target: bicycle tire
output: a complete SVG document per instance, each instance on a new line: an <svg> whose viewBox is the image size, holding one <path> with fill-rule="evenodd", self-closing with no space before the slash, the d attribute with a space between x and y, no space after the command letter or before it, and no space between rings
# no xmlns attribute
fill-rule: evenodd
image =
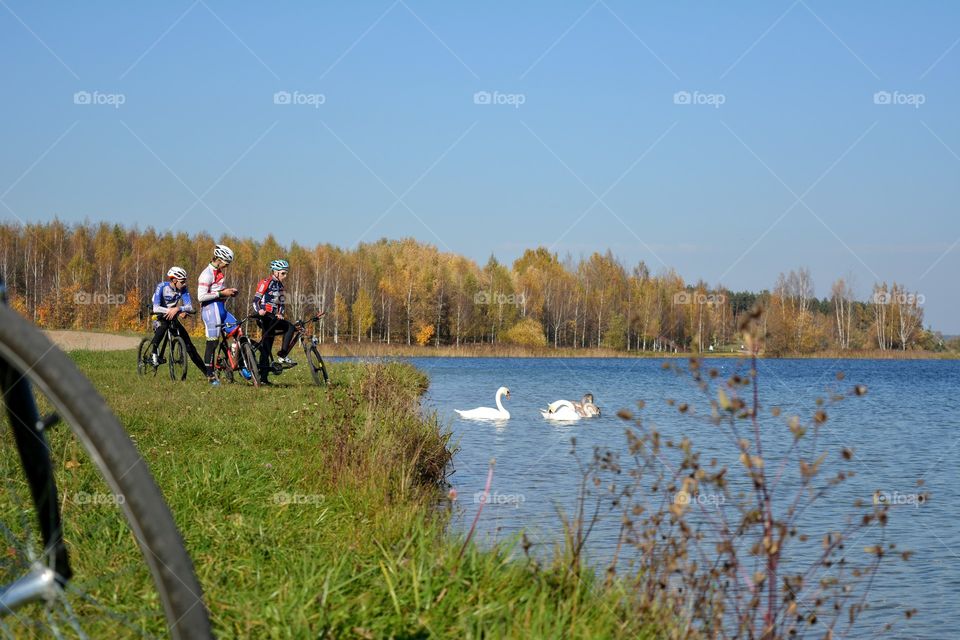
<svg viewBox="0 0 960 640"><path fill-rule="evenodd" d="M170 376L173 381L181 381L186 379L188 368L188 364L186 358L186 347L185 342L182 337L176 336L170 340L169 365Z"/></svg>
<svg viewBox="0 0 960 640"><path fill-rule="evenodd" d="M231 364L226 341L221 340L218 347L217 352L215 368L215 374L219 377L224 377L231 385L235 381L233 368Z"/></svg>
<svg viewBox="0 0 960 640"><path fill-rule="evenodd" d="M33 387L34 391L43 395L85 450L100 476L118 497L122 496L120 510L139 548L160 602L170 636L178 640L206 639L212 637L208 613L192 563L168 507L147 466L122 426L89 380L81 374L68 356L54 347L46 337L10 308L0 304L0 358Z"/></svg>
<svg viewBox="0 0 960 640"><path fill-rule="evenodd" d="M148 350L151 343L151 338L145 337L140 341L137 352L137 371L139 376L145 376L147 372L147 368L152 366L147 363L145 359L149 354Z"/></svg>
<svg viewBox="0 0 960 640"><path fill-rule="evenodd" d="M259 388L260 384L260 376L256 356L250 342L245 340L240 346L241 359L243 360L244 364L251 375L250 382L254 387Z"/></svg>
<svg viewBox="0 0 960 640"><path fill-rule="evenodd" d="M304 348L306 357L309 365L314 382L319 386L323 386L329 383L328 373L324 362L318 350L315 345L311 344L309 348L305 346Z"/></svg>

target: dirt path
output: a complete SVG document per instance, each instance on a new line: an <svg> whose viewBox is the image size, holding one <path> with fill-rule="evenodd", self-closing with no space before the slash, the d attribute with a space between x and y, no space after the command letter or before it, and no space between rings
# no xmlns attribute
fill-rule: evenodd
<svg viewBox="0 0 960 640"><path fill-rule="evenodd" d="M104 333L58 330L45 331L45 333L58 347L65 351L80 350L109 351L131 349L136 349L140 339L136 337L124 336Z"/></svg>

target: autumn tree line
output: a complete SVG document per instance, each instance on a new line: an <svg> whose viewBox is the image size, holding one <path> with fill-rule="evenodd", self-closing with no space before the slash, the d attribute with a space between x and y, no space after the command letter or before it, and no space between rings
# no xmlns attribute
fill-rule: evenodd
<svg viewBox="0 0 960 640"><path fill-rule="evenodd" d="M228 284L241 292L229 307L237 316L246 312L258 280L269 275L269 261L283 257L292 264L287 283L288 317L303 317L322 308L327 312L321 325L323 340L430 346L496 344L580 349L597 347L625 351L729 351L741 348L737 326L741 315L762 304L768 354L809 353L827 350L942 350L943 338L923 326L923 297L896 283L875 283L867 300L857 300L849 283L840 278L832 285L830 298L816 298L810 273L805 267L779 276L770 291L736 292L703 282L689 283L671 269L654 274L644 262L627 267L608 251L578 258L561 257L542 247L528 250L510 266L491 257L484 265L412 239L378 241L347 250L324 243L313 247L278 244L272 236L262 240L143 230L104 223L67 224L57 221L37 224L0 223L0 276L6 284L11 304L43 328L146 330L150 317L150 295L171 265L187 268L191 292L195 295L197 274L207 265L217 241L231 246L237 256L227 272ZM200 335L200 323L187 322Z"/></svg>

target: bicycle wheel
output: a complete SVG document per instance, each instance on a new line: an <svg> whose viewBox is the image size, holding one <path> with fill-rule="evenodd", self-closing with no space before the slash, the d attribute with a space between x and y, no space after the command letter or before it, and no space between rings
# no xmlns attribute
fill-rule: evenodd
<svg viewBox="0 0 960 640"><path fill-rule="evenodd" d="M234 373L231 364L226 341L221 340L218 346L215 367L215 374L230 383L234 383Z"/></svg>
<svg viewBox="0 0 960 640"><path fill-rule="evenodd" d="M151 353L151 337L146 337L141 340L138 347L137 356L137 371L139 375L144 376L152 369L154 376L156 373L156 368L152 366L152 364L147 361Z"/></svg>
<svg viewBox="0 0 960 640"><path fill-rule="evenodd" d="M318 385L325 385L329 383L328 374L323 360L316 346L312 344L308 347L305 344L304 349L314 382Z"/></svg>
<svg viewBox="0 0 960 640"><path fill-rule="evenodd" d="M187 375L188 365L187 360L185 343L182 337L176 336L171 339L170 344L170 350L168 363L171 380L176 381L185 379Z"/></svg>
<svg viewBox="0 0 960 640"><path fill-rule="evenodd" d="M245 366L251 375L250 380L254 387L260 387L260 376L258 368L257 359L252 346L248 340L244 340L240 346L241 358Z"/></svg>
<svg viewBox="0 0 960 640"><path fill-rule="evenodd" d="M167 635L176 639L211 638L210 625L200 586L174 521L146 465L115 416L91 384L67 357L18 314L0 303L0 386L12 428L0 430L0 473L7 490L0 493L0 535L6 550L0 557L0 597L16 611L0 606L0 628L7 637L153 637ZM45 589L20 602L15 597L28 583L36 587L38 574L46 577ZM45 429L62 420L68 427ZM69 550L71 567L67 566L64 548Z"/></svg>

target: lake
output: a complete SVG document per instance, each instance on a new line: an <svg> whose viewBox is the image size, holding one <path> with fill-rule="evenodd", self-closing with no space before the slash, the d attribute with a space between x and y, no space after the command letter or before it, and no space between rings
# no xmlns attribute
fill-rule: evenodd
<svg viewBox="0 0 960 640"><path fill-rule="evenodd" d="M841 468L840 449L848 446L855 454L848 466L858 474L829 498L819 502L805 516L800 529L817 541L827 530L842 528L855 498L869 502L877 491L907 504L893 508L886 540L916 553L907 563L894 559L882 568L871 591L872 610L863 615L850 637L873 637L888 621L896 624L890 637L944 637L960 627L960 500L953 488L960 472L960 400L957 393L960 361L762 360L758 368L763 410L780 405L784 415L810 416L828 384L849 392L855 384L867 385L868 395L827 407L829 418L820 435L821 449L831 451L825 466L830 476ZM451 482L459 494L453 527L466 532L476 512L475 495L484 489L489 459L496 459L492 499L483 509L476 540L484 545L507 540L524 530L534 545L531 552L546 557L561 534L557 509L573 509L581 476L570 453L570 439L576 437L580 456L589 457L594 445L622 452L626 450L625 423L615 413L645 400L642 415L668 437L689 436L697 449L726 463L737 458L730 445L708 421L683 416L666 401L689 402L702 414L707 402L689 378L663 369L660 359L487 359L417 358L408 360L430 376L430 389L424 405L449 425L459 446ZM569 424L550 424L537 411L556 399L578 400L588 391L594 394L604 416ZM598 522L587 545L588 560L601 569L611 557L618 538L619 522L615 514ZM501 384L510 388L512 398L505 402L512 419L500 424L462 420L453 410L495 406L494 393ZM770 466L792 441L784 419L764 421L765 456ZM846 552L858 561L864 558L864 546L878 540L879 528L853 535ZM706 359L704 366L728 375L739 362L731 359ZM928 491L931 499L920 505L909 497ZM906 622L904 610L918 608L918 616ZM840 383L835 376L841 370L847 377ZM668 361L686 367L686 360Z"/></svg>

